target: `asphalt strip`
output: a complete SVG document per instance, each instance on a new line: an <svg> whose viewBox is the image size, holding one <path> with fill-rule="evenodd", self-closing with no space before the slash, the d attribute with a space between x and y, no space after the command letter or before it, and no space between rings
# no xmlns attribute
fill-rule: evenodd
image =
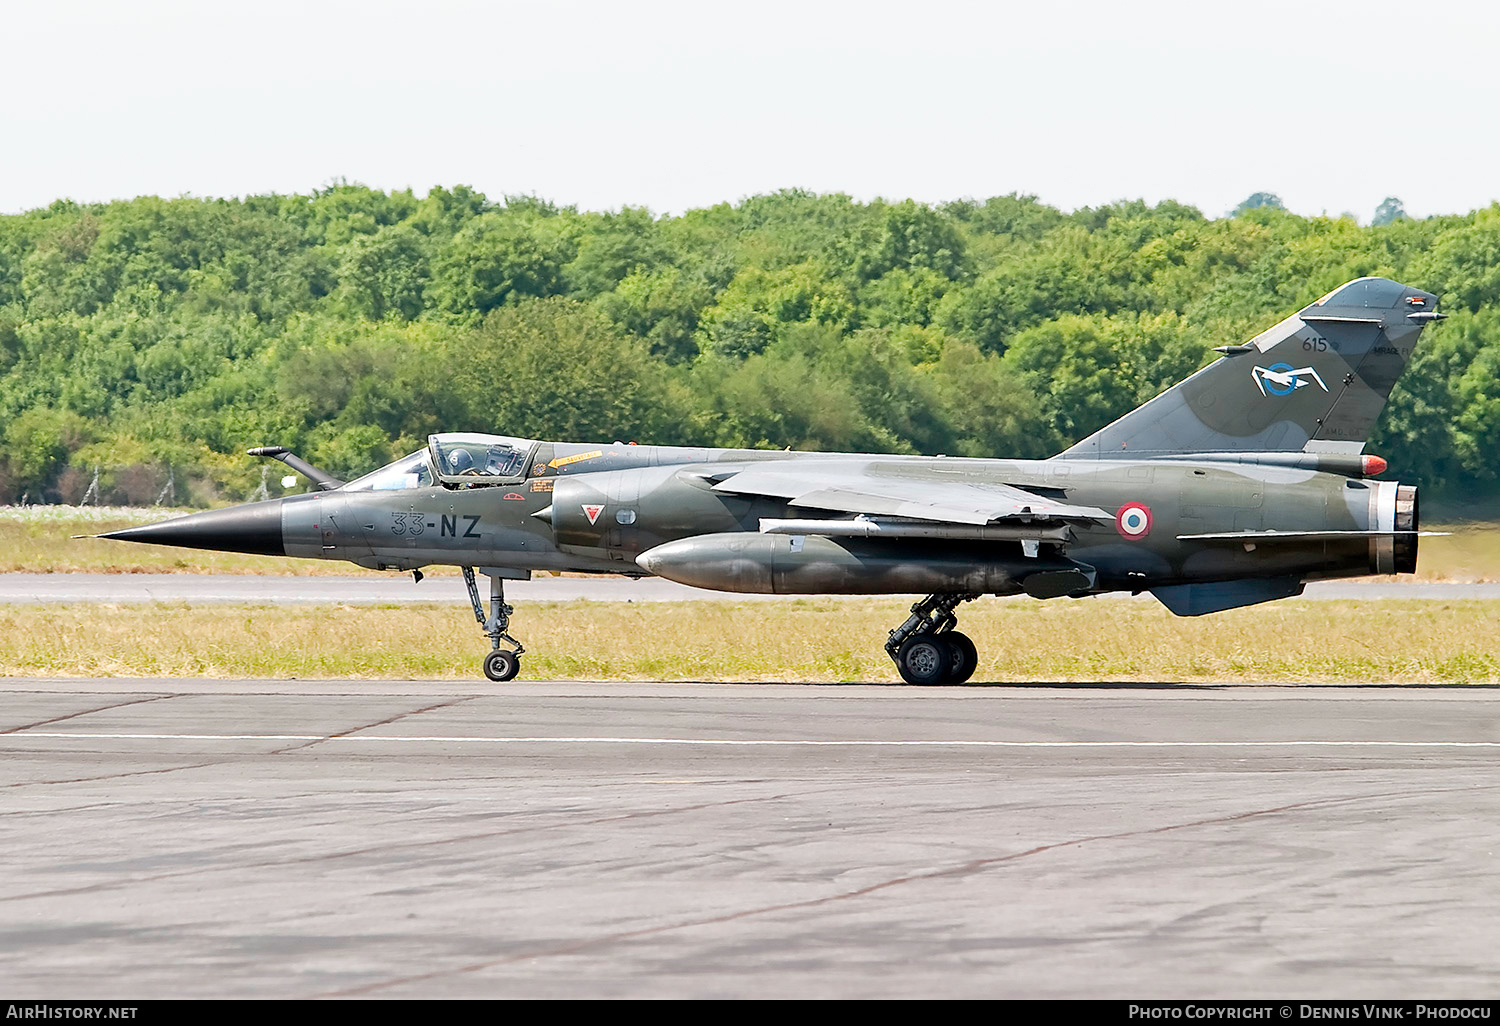
<svg viewBox="0 0 1500 1026"><path fill-rule="evenodd" d="M751 739L578 736L512 736L508 737L353 735L98 733L21 731L0 734L0 740L21 739L230 741L295 741L333 743L581 744L674 745L748 747L794 746L1047 748L1056 749L1185 748L1285 748L1308 747L1371 748L1500 748L1500 741L1279 740L1275 741L1018 741L963 739L917 739L895 740L859 739Z"/></svg>

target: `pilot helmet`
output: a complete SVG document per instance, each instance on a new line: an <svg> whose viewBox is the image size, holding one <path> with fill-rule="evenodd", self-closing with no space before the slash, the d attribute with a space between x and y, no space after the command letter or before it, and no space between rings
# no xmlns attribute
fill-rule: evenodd
<svg viewBox="0 0 1500 1026"><path fill-rule="evenodd" d="M461 448L455 448L446 455L447 468L446 472L450 474L460 474L472 468L474 464L473 456L465 449Z"/></svg>

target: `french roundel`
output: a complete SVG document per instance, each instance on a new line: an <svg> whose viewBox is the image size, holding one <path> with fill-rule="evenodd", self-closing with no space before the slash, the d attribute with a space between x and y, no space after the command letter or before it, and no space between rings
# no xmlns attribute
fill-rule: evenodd
<svg viewBox="0 0 1500 1026"><path fill-rule="evenodd" d="M1137 539L1145 537L1150 531L1152 524L1152 515L1149 507L1141 503L1134 502L1121 505L1116 516L1116 526L1119 533L1128 539Z"/></svg>

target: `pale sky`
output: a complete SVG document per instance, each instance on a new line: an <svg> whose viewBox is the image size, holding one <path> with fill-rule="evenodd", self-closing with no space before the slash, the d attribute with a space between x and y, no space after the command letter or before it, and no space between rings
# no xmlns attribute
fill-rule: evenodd
<svg viewBox="0 0 1500 1026"><path fill-rule="evenodd" d="M1299 214L1354 212L1365 223L1385 195L1399 196L1413 216L1469 210L1500 198L1500 3L1260 2L971 3L958 0L544 2L449 0L216 0L0 0L0 212L13 213L66 197L93 202L143 194L211 196L306 192L340 178L389 190L470 184L493 198L525 192L591 210L643 205L667 214L785 187L936 202L1020 191L1066 209L1124 198L1177 199L1218 217L1254 191L1275 192Z"/></svg>

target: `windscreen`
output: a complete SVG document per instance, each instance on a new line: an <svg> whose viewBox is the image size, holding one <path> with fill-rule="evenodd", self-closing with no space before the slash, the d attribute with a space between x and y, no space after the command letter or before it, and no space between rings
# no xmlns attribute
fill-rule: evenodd
<svg viewBox="0 0 1500 1026"><path fill-rule="evenodd" d="M360 478L345 486L346 490L390 490L427 487L435 482L426 450L421 450Z"/></svg>

